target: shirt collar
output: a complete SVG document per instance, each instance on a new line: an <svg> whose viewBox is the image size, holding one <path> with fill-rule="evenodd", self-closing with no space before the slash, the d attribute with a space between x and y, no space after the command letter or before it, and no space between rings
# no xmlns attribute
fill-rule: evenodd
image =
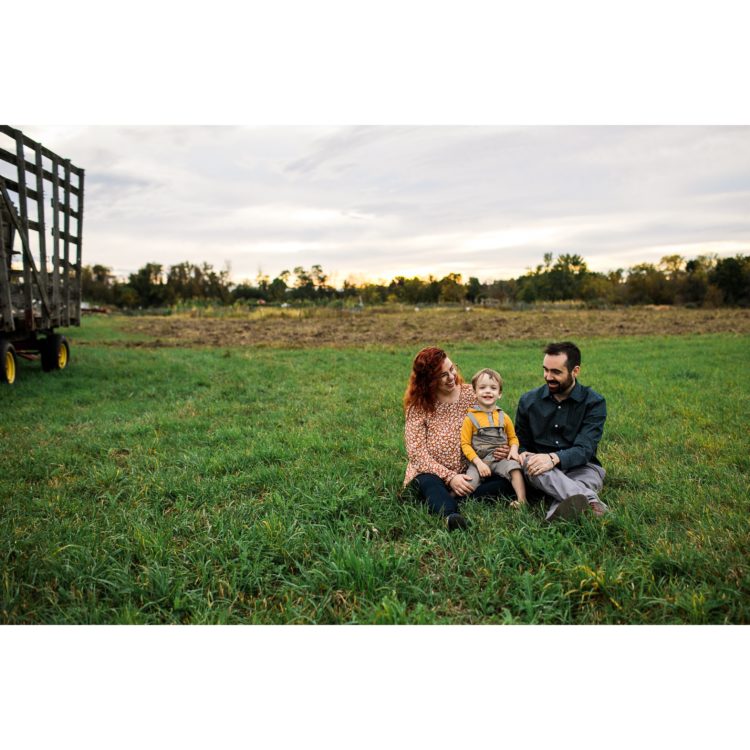
<svg viewBox="0 0 750 750"><path fill-rule="evenodd" d="M475 403L470 407L472 411L477 411L487 413L493 413L499 410L499 406L497 404L492 408L491 412L487 412L482 406L477 403Z"/></svg>
<svg viewBox="0 0 750 750"><path fill-rule="evenodd" d="M580 401L584 400L585 394L583 387L577 380L576 383L568 398L571 398L576 401Z"/></svg>

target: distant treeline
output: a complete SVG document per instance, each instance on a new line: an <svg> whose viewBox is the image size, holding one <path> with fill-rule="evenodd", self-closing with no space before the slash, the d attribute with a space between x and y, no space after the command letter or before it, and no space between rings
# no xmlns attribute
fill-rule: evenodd
<svg viewBox="0 0 750 750"><path fill-rule="evenodd" d="M167 268L151 262L129 276L127 282L117 281L108 267L97 265L84 267L82 275L84 301L129 309L166 307L194 302L228 305L239 303L257 304L286 302L368 304L400 303L418 305L445 303L481 304L485 301L507 304L578 300L592 306L655 304L701 306L750 306L750 255L721 258L704 254L688 261L680 255L665 256L658 264L645 263L607 273L589 271L583 258L575 254L560 254L556 258L549 252L541 265L517 278L483 283L473 276L464 282L461 273L450 273L442 278L396 277L386 284L345 282L341 289L333 288L320 265L283 271L274 279L260 273L253 283L232 284L228 271L217 271L209 264L180 263Z"/></svg>

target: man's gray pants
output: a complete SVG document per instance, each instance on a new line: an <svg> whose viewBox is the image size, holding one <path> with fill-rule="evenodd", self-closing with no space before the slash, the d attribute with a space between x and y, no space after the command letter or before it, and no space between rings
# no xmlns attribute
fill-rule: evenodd
<svg viewBox="0 0 750 750"><path fill-rule="evenodd" d="M600 502L606 510L607 506L599 499L598 492L602 489L606 471L600 466L593 463L586 464L566 471L555 468L536 476L530 476L524 469L524 477L529 484L553 499L553 503L547 515L551 516L561 500L574 495L580 494L585 496L589 503Z"/></svg>

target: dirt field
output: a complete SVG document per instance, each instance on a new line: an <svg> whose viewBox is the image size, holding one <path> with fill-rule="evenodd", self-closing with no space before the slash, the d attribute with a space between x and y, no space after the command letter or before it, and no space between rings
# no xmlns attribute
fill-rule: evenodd
<svg viewBox="0 0 750 750"><path fill-rule="evenodd" d="M321 310L259 310L241 318L176 316L164 317L141 317L127 320L123 326L127 332L148 336L150 341L131 344L139 346L236 346L257 345L289 348L315 346L349 347L373 344L400 345L470 341L502 341L506 339L553 339L642 335L671 335L723 333L750 334L750 310L731 309L703 310L694 309L641 307L610 310L505 311L480 309L403 311L365 310L360 312Z"/></svg>

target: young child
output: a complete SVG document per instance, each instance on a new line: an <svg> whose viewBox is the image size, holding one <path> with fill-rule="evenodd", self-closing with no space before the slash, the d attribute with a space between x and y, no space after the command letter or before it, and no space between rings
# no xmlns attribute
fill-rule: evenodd
<svg viewBox="0 0 750 750"><path fill-rule="evenodd" d="M486 368L476 373L471 381L477 403L469 409L461 430L461 449L470 463L466 473L471 476L471 481L474 488L478 486L482 478L488 477L493 473L509 479L518 497L510 506L517 509L526 503L525 485L518 452L519 442L511 419L498 408L496 402L502 397L502 378L496 371ZM492 454L496 448L507 443L510 445L510 452L507 459L495 460Z"/></svg>

